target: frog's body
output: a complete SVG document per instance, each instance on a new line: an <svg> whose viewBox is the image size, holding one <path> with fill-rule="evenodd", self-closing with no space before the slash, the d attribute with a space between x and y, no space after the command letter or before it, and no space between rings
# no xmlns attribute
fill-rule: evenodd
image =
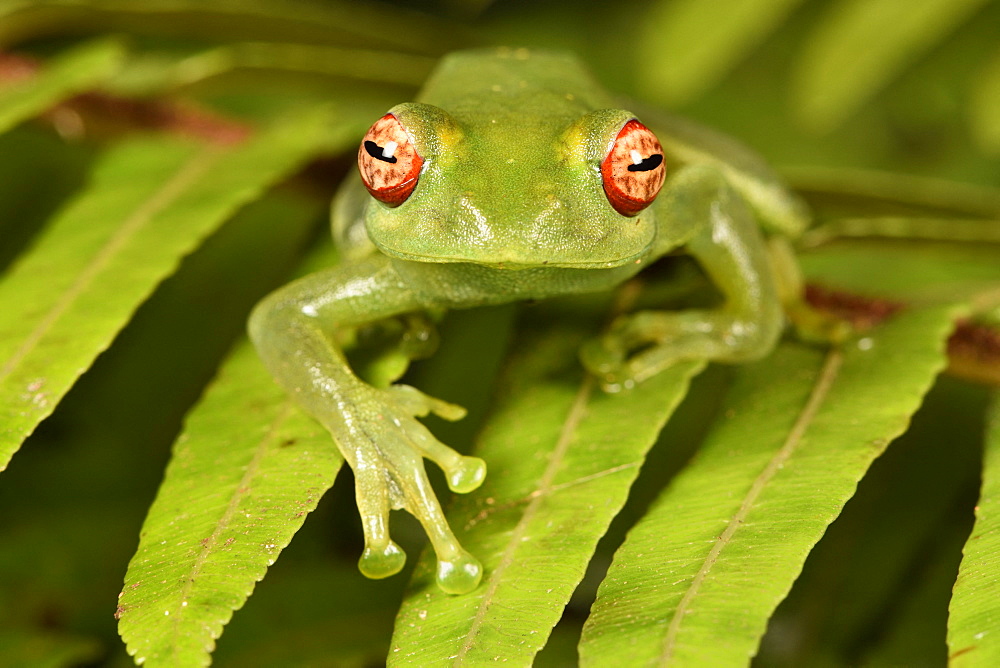
<svg viewBox="0 0 1000 668"><path fill-rule="evenodd" d="M379 390L357 379L330 335L333 331L434 308L460 308L613 288L662 255L683 248L696 258L727 300L721 309L674 312L647 311L618 321L610 332L583 350L584 364L612 387L637 382L685 357L735 361L759 358L772 348L783 324L776 272L758 221L769 231L793 235L806 223L800 207L758 158L730 140L679 120L648 121L656 136L606 94L571 56L518 50L460 52L444 59L417 102L399 105L373 126L358 152L363 181L346 184L335 205L334 234L349 261L289 285L260 303L251 320L251 335L270 371L334 436L356 476L357 498L367 538L361 569L373 578L397 573L405 557L388 536L388 508L406 508L422 521L439 556L438 582L449 592L467 592L479 582L480 564L457 544L428 485L421 458L427 456L443 467L454 491L474 490L486 473L482 460L460 456L434 439L414 418L432 411L454 419L462 410L401 385Z"/></svg>

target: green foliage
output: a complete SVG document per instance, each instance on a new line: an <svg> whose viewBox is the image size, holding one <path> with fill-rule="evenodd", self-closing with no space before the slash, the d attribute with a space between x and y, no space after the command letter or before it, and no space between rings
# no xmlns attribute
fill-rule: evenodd
<svg viewBox="0 0 1000 668"><path fill-rule="evenodd" d="M983 640L995 628L998 602L1000 598L1000 580L995 573L1000 555L1000 402L995 395L989 413L985 448L982 490L976 509L976 522L966 546L950 607L949 644L953 651L954 665L987 665L1000 661L1000 644Z"/></svg>
<svg viewBox="0 0 1000 668"><path fill-rule="evenodd" d="M329 114L316 112L289 119L247 145L229 149L168 138L131 140L115 146L95 165L90 185L49 226L10 270L0 289L0 307L6 315L1 340L0 401L3 430L0 434L0 467L5 468L13 452L40 421L48 415L79 375L109 342L160 280L175 268L178 261L237 210L317 151L350 141L354 127L346 120L332 132Z"/></svg>
<svg viewBox="0 0 1000 668"><path fill-rule="evenodd" d="M483 584L470 595L454 598L434 587L434 555L426 554L414 572L411 592L399 613L393 639L394 661L400 665L427 666L453 660L478 665L492 660L510 635L521 639L502 653L505 659L526 665L542 646L582 576L597 543L620 508L651 444L686 390L690 377L704 365L692 363L680 364L622 397L601 392L593 378L583 375L574 355L595 321L573 317L571 313L557 312L553 318L533 312L530 319L547 323L539 332L528 324L511 344L512 352L499 383L491 414L478 437L476 451L503 475L490 476L478 491L456 498L448 517L463 545L481 559L486 570Z"/></svg>
<svg viewBox="0 0 1000 668"><path fill-rule="evenodd" d="M918 58L931 46L939 41L989 0L929 0L916 4L900 0L843 0L830 6L829 13L818 25L799 62L796 80L798 104L803 121L809 125L826 129L837 124L891 77L904 68L909 60Z"/></svg>
<svg viewBox="0 0 1000 668"><path fill-rule="evenodd" d="M81 46L53 60L41 74L6 88L0 92L0 134L24 121L46 111L55 104L76 94L89 90L106 78L118 65L125 53L116 41L102 41Z"/></svg>
<svg viewBox="0 0 1000 668"><path fill-rule="evenodd" d="M948 307L907 313L851 347L826 352L786 343L767 360L738 369L718 420L703 441L696 461L683 471L634 529L617 553L584 630L580 650L584 665L604 665L627 653L639 666L676 662L686 665L737 665L754 655L771 613L790 588L810 550L837 515L874 458L906 428L910 416L944 364L944 340L957 313ZM726 619L727 634L718 637L719 619Z"/></svg>
<svg viewBox="0 0 1000 668"><path fill-rule="evenodd" d="M640 49L638 83L641 88L656 92L663 104L682 102L698 96L717 82L742 57L785 20L801 0L759 0L752 2L733 0L708 3L691 0L651 3L649 12L642 24L643 38L639 43ZM664 62L672 63L672 67L661 67Z"/></svg>
<svg viewBox="0 0 1000 668"><path fill-rule="evenodd" d="M152 665L208 665L210 652L234 610L239 608L331 484L343 461L331 440L320 427L300 413L266 375L249 345L244 344L235 353L188 422L186 435L177 441L166 477L145 522L139 548L129 567L118 611L120 633L137 662ZM233 415L244 415L239 431L232 430Z"/></svg>
<svg viewBox="0 0 1000 668"><path fill-rule="evenodd" d="M994 155L1000 153L1000 50L983 67L973 92L973 102L970 114L971 129L982 147Z"/></svg>
<svg viewBox="0 0 1000 668"><path fill-rule="evenodd" d="M124 665L201 666L374 665L576 664L765 665L943 665L993 666L1000 656L997 542L1000 418L995 387L1000 379L1000 255L998 2L992 1L562 2L522 4L468 0L425 2L423 14L399 7L316 0L127 3L119 0L0 0L0 411L0 564L0 665ZM462 423L427 422L445 442L486 458L490 474L481 490L455 498L447 514L460 539L487 567L482 586L467 596L447 596L433 586L431 554L384 583L365 580L355 570L361 542L352 488L334 444L269 379L241 336L250 305L289 275L335 261L326 248L301 262L308 240L326 236L324 209L366 126L390 105L409 98L439 53L481 42L575 48L610 88L691 115L747 140L787 172L814 209L819 225L800 240L801 264L821 306L859 320L859 335L837 347L805 344L791 332L772 358L737 368L681 364L625 393L606 395L582 372L575 351L619 309L697 299L698 271L680 260L620 294L450 314L440 323L441 350L412 369L406 382L471 409ZM394 516L394 534L412 556L425 545L419 525ZM973 381L936 378L943 367Z"/></svg>

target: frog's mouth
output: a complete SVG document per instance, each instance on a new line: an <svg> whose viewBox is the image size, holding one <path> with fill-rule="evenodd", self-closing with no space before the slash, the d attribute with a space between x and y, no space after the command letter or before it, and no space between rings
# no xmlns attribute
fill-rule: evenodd
<svg viewBox="0 0 1000 668"><path fill-rule="evenodd" d="M462 198L457 213L430 206L407 208L406 204L388 214L376 206L365 222L368 236L378 249L391 258L423 263L462 263L514 270L541 267L584 269L612 269L635 263L648 255L656 239L656 226L652 217L642 214L628 219L613 211L610 206L573 208L561 203L539 213L514 199L509 205L513 212L502 211L501 203L493 202L491 208L478 206Z"/></svg>
<svg viewBox="0 0 1000 668"><path fill-rule="evenodd" d="M443 264L469 264L504 270L522 270L542 268L601 269L611 269L633 264L640 265L650 249L650 244L636 252L621 257L605 258L562 257L554 253L541 254L535 253L485 253L472 258L470 254L449 253L423 254L393 248L373 240L377 248L386 255L392 258L413 262Z"/></svg>

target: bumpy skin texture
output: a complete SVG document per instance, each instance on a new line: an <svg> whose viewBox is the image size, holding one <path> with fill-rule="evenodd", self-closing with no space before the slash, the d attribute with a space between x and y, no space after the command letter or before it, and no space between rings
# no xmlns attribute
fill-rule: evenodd
<svg viewBox="0 0 1000 668"><path fill-rule="evenodd" d="M685 358L736 362L758 358L772 350L784 321L776 277L763 231L793 235L806 224L801 208L757 157L733 141L679 119L642 117L662 147L662 160L649 154L656 143L643 136L623 149L615 140L636 115L618 106L570 55L514 50L460 52L444 59L416 102L399 105L388 112L405 130L405 136L383 118L370 133L374 142L360 159L379 158L390 139L422 160L417 184L402 201L376 201L355 180L344 186L334 206L334 233L348 261L293 283L263 299L251 316L250 335L272 375L330 432L355 473L357 501L367 541L359 568L371 578L398 573L406 557L388 535L389 508L405 508L422 522L438 555L438 583L446 592L464 593L478 586L482 570L478 561L458 544L427 481L422 459L430 458L444 470L452 491L469 492L486 476L482 459L461 456L435 439L416 418L433 412L451 420L461 418L464 410L399 384L380 390L358 379L335 343L338 332L434 308L461 308L612 288L664 254L683 249L700 263L726 299L721 308L675 312L647 311L624 316L580 353L584 363L611 390L638 382ZM664 184L652 204L640 211L616 211L605 188L608 172ZM601 168L612 149L618 150L627 169ZM391 186L391 171L376 163L377 188Z"/></svg>

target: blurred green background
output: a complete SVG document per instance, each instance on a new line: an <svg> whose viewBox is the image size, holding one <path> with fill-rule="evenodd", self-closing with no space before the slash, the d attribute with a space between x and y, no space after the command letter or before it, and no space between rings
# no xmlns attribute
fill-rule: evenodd
<svg viewBox="0 0 1000 668"><path fill-rule="evenodd" d="M644 104L669 108L738 137L759 151L806 193L913 195L933 191L978 213L1000 211L994 187L1000 186L1000 2L985 0L902 2L897 0L553 1L414 0L409 2L152 1L0 2L0 49L40 61L88 36L122 35L131 50L123 69L100 94L133 101L193 104L227 119L254 124L320 99L373 118L412 95L439 55L456 48L496 44L567 49L577 52L607 87ZM349 154L320 161L232 219L166 281L25 445L0 480L0 666L131 665L115 630L115 597L182 420L242 329L247 311L264 292L286 281L307 245L325 240L326 201L353 160ZM933 392L915 430L881 459L809 563L796 589L774 618L759 661L762 665L903 665L944 665L944 608L975 501L986 389L950 379ZM405 578L367 582L354 569L361 541L350 476L344 473L220 641L216 665L378 665L384 658ZM0 270L22 252L55 211L81 188L105 142L137 130L134 118L87 102L0 135ZM414 369L415 383L432 392L458 372L490 378L498 365L512 311L499 309L475 316L456 314L443 324L444 347L434 360ZM625 520L615 526L538 665L573 665L575 637L605 563L630 515L634 517L688 453L659 453L662 464L641 477ZM715 369L700 379L670 428L694 431L712 411L725 369ZM418 526L400 517L396 538L413 555L423 540ZM448 441L467 448L476 430L472 419L449 428ZM462 399L480 417L490 395L488 382ZM471 343L487 336L494 342L484 349Z"/></svg>

